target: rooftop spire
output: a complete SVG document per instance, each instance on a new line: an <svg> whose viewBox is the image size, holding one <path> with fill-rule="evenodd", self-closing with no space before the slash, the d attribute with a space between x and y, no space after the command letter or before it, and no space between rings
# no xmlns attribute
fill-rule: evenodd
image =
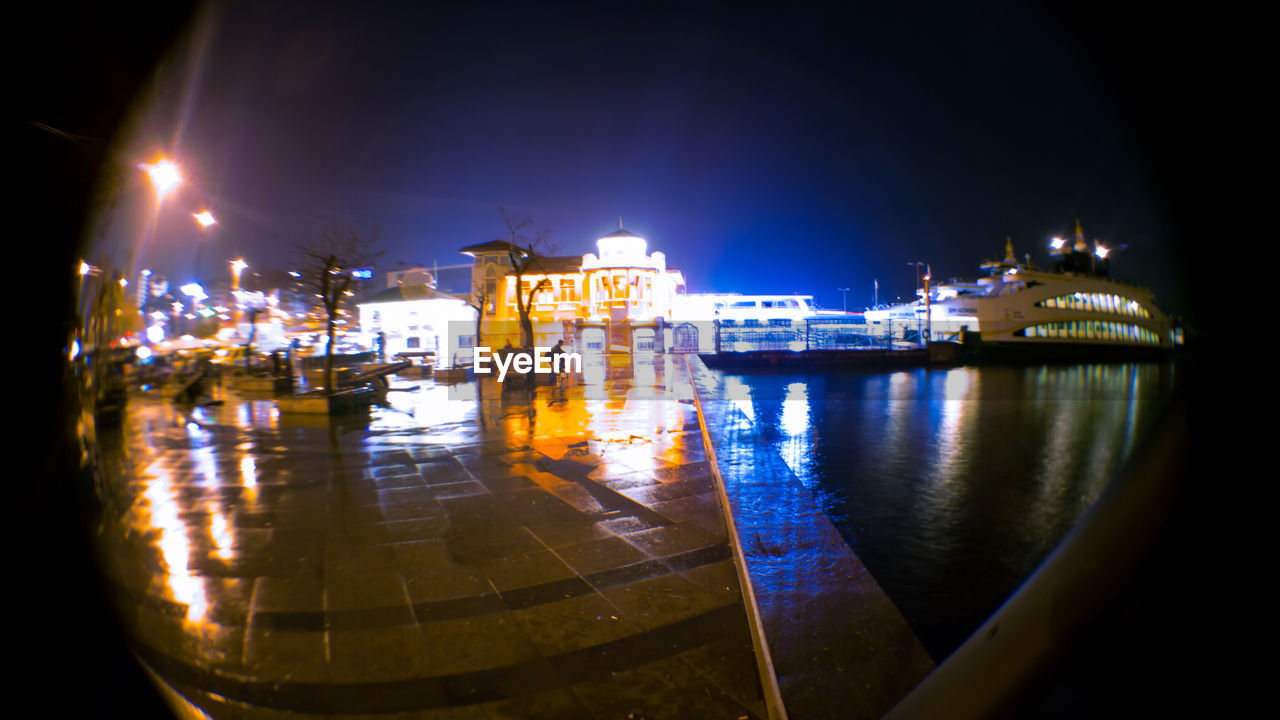
<svg viewBox="0 0 1280 720"><path fill-rule="evenodd" d="M1007 263L1016 264L1017 262L1012 245L1011 236L1006 236L1006 245L1005 249L1006 253L1004 261Z"/></svg>

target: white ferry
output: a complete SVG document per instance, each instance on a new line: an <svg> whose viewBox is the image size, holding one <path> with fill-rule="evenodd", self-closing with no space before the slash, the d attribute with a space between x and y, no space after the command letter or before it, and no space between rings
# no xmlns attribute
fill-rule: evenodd
<svg viewBox="0 0 1280 720"><path fill-rule="evenodd" d="M1109 279L1109 250L1095 242L1091 250L1078 221L1074 243L1056 237L1051 244L1054 271L1042 271L1027 261L1021 264L1014 255L1011 240L1007 240L1004 261L984 263L981 267L988 274L973 283L949 283L930 288L914 303L865 311L867 324L886 326L896 335L911 337L918 332L930 340L961 340L969 333L977 333L985 357L1020 356L1032 350L1036 356L1067 359L1092 358L1114 355L1155 355L1172 349L1181 339L1167 316L1155 304L1153 294L1147 289Z"/></svg>
<svg viewBox="0 0 1280 720"><path fill-rule="evenodd" d="M732 293L677 294L673 299L671 319L674 328L670 346L681 352L719 353L716 341L718 324L721 328L771 328L780 331L802 326L805 321L822 313L815 307L812 295L748 295Z"/></svg>
<svg viewBox="0 0 1280 720"><path fill-rule="evenodd" d="M677 295L672 308L672 320L733 320L731 322L768 325L771 320L802 320L810 318L818 313L814 308L813 295L740 295L736 293L695 293L695 295Z"/></svg>

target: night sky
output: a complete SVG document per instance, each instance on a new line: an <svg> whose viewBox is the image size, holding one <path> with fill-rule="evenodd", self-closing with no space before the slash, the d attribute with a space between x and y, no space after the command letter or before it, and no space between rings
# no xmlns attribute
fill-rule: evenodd
<svg viewBox="0 0 1280 720"><path fill-rule="evenodd" d="M930 262L937 278L973 277L981 260L1002 255L1005 235L1044 266L1048 237L1070 232L1079 216L1090 239L1128 247L1114 257L1113 276L1152 288L1167 311L1186 314L1177 232L1152 131L1149 86L1129 57L1097 49L1096 19L1047 6L985 1L942 5L900 3L842 7L798 3L696 7L488 4L484 8L321 3L239 3L216 7L194 35L176 44L154 104L140 103L140 128L119 153L144 157L161 148L181 161L191 180L164 209L146 261L177 279L192 273L196 231L183 207L209 204L221 221L201 255L205 276L221 273L227 258L243 253L253 267L282 266L335 219L381 240L384 266L403 261L445 265L468 261L457 249L501 236L499 205L552 231L558 254L594 252L594 239L624 223L685 274L689 291L812 293L824 307L841 307L840 287L848 287L850 308L867 306L878 278L882 301L911 296L915 261Z"/></svg>

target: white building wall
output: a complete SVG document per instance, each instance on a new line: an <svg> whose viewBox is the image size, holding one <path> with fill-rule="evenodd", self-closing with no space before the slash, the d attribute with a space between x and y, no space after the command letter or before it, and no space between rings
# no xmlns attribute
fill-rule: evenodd
<svg viewBox="0 0 1280 720"><path fill-rule="evenodd" d="M385 350L388 358L405 351L435 351L438 365L450 365L455 357L466 356L465 362L470 362L470 350L463 341L474 334L475 310L461 300L443 299L428 299L363 304L359 306L361 332L373 341L380 332L385 333L386 343Z"/></svg>

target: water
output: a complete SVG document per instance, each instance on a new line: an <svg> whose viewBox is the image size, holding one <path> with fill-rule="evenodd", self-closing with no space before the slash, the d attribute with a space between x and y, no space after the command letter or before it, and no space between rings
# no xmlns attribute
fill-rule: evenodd
<svg viewBox="0 0 1280 720"><path fill-rule="evenodd" d="M1176 378L1177 367L1163 364L1119 364L1051 367L997 367L777 374L725 375L726 386L750 395L741 405L764 436L818 500L846 541L897 605L931 655L940 662L964 641L1032 572L1104 490L1153 423Z"/></svg>

